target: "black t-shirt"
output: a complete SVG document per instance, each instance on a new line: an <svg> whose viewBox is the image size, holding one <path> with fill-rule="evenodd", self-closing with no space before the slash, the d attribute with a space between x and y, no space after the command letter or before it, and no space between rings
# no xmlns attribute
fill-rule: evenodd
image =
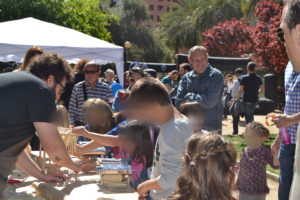
<svg viewBox="0 0 300 200"><path fill-rule="evenodd" d="M56 109L54 96L45 83L41 80L28 72L21 71L19 72L15 72L0 74L0 153L11 146L27 139L35 134L35 129L32 122L51 122Z"/></svg>
<svg viewBox="0 0 300 200"><path fill-rule="evenodd" d="M258 101L258 97L259 87L263 84L261 79L258 75L254 74L248 74L244 76L243 76L240 82L240 85L244 86L244 92L243 101L248 102L249 102L253 103Z"/></svg>

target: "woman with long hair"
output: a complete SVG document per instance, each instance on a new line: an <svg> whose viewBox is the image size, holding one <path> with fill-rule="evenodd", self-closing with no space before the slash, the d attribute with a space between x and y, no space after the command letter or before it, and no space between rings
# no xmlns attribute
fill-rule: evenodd
<svg viewBox="0 0 300 200"><path fill-rule="evenodd" d="M18 70L22 70L20 71L26 70L26 69L29 64L31 60L33 60L34 57L39 55L43 54L43 50L40 48L36 46L32 46L34 47L29 48L25 55L23 63L19 66Z"/></svg>

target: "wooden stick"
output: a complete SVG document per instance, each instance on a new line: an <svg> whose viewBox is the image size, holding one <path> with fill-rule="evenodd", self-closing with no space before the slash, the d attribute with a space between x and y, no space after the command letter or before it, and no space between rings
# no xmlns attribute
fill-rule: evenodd
<svg viewBox="0 0 300 200"><path fill-rule="evenodd" d="M43 153L42 166L42 171L45 172L45 171L46 157L45 152L43 149Z"/></svg>
<svg viewBox="0 0 300 200"><path fill-rule="evenodd" d="M35 188L37 194L46 199L47 200L66 200L68 199L68 195L67 195L63 192L45 183L41 183L35 182L31 185Z"/></svg>

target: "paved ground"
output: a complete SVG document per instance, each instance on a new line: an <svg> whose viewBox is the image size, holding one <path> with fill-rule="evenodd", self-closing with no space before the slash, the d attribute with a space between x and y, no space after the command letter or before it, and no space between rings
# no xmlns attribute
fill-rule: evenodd
<svg viewBox="0 0 300 200"><path fill-rule="evenodd" d="M278 182L268 179L268 185L270 189L270 192L268 196L267 195L267 200L277 200L278 198L277 193L278 195ZM229 115L227 120L224 119L222 123L223 125L223 135L231 135L233 132L232 121L232 117L230 116ZM265 116L255 116L254 119L256 121L265 124ZM279 132L279 130L274 126L270 127L268 127L268 128L272 134L275 133L275 134ZM244 132L245 128L245 126L239 126L239 134L241 134ZM241 118L241 125L245 124L245 118ZM237 192L235 192L234 195L237 199ZM280 114L280 112L276 112L273 114Z"/></svg>
<svg viewBox="0 0 300 200"><path fill-rule="evenodd" d="M228 116L228 120L224 119L222 123L223 127L222 133L224 134L222 135L231 135L233 132L232 121L232 117L230 116ZM254 120L261 123L265 125L265 116L257 115L255 117L254 115ZM270 133L275 134L279 132L279 128L278 130L275 126L271 126L273 127L268 127L268 128L270 131ZM242 134L244 132L245 128L245 126L239 126L239 134ZM240 124L242 125L245 124L245 118L241 118L240 120L241 120ZM282 114L279 112L273 112L275 113L270 113L273 114Z"/></svg>

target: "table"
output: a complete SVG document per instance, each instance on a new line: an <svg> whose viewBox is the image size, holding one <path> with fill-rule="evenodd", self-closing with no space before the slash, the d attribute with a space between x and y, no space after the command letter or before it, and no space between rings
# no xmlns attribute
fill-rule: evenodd
<svg viewBox="0 0 300 200"><path fill-rule="evenodd" d="M105 190L107 191L101 191L98 184L100 177L99 175L96 175L96 172L90 172L89 174L85 174L81 173L77 176L75 181L75 175L71 175L70 174L71 178L69 182L62 183L56 184L58 183L47 183L51 186L69 195L68 200L133 200L138 199L138 194L133 190L125 190L121 191L119 190L111 191ZM35 189L31 186L35 182L39 182L38 180L32 177L28 176L24 173L21 174L24 179L25 180L21 183L10 185L7 187L11 189L14 187L15 193L7 195L4 200L45 200L45 199L35 194ZM32 157L38 157L38 152L32 152ZM62 167L61 171L67 172L69 170ZM46 160L50 159L47 156Z"/></svg>
<svg viewBox="0 0 300 200"><path fill-rule="evenodd" d="M133 200L138 199L138 194L132 190L114 191L100 191L98 184L99 179L99 175L95 175L92 173L88 174L79 174L76 182L74 179L67 183L59 183L61 184L48 183L55 188L69 195L68 200ZM38 182L38 180L32 177L27 177L24 182L8 187L15 187L17 194L9 196L4 199L9 200L25 200L29 199L34 200L45 200L45 199L35 194L35 190L32 186L32 182Z"/></svg>

